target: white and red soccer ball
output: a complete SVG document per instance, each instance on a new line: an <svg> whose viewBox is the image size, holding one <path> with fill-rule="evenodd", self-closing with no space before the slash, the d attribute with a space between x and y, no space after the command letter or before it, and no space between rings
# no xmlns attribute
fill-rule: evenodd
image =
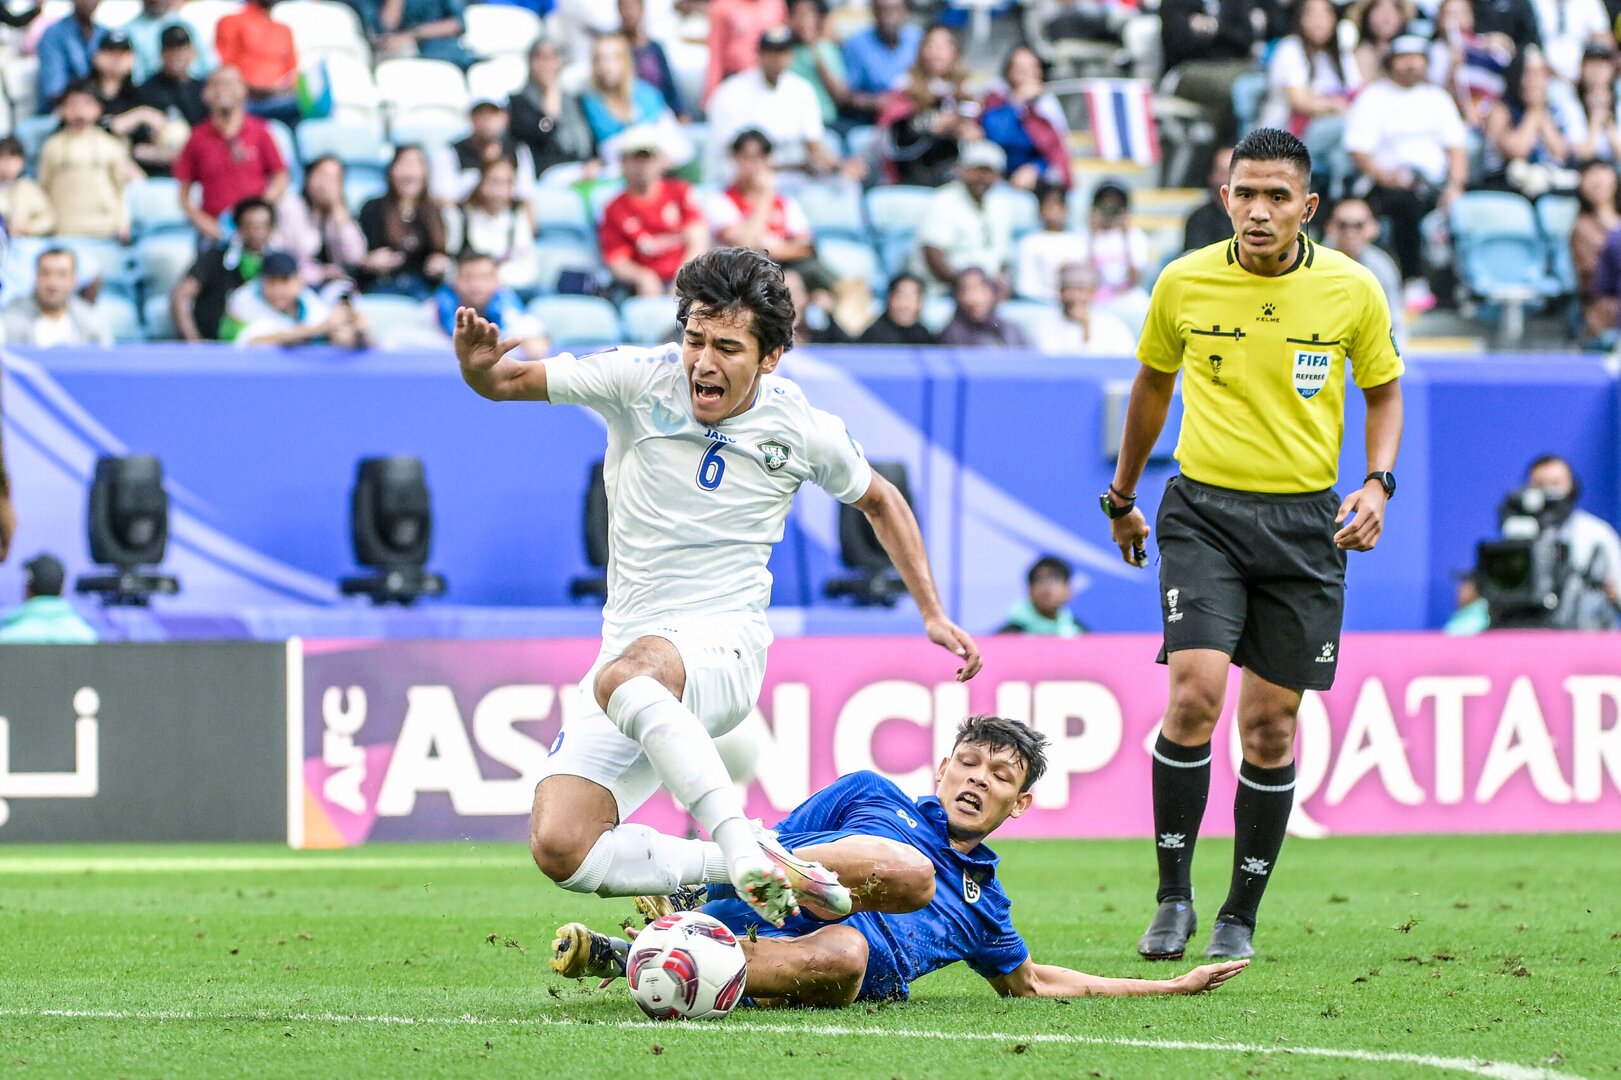
<svg viewBox="0 0 1621 1080"><path fill-rule="evenodd" d="M627 958L626 977L630 995L647 1016L657 1019L719 1019L728 1014L741 998L746 978L746 963L743 949L731 931L717 919L699 912L678 912L658 918L635 938Z"/></svg>

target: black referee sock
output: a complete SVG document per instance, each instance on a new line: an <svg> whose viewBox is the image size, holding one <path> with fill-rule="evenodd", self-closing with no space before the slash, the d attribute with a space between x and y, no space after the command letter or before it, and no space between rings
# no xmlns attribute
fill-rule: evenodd
<svg viewBox="0 0 1621 1080"><path fill-rule="evenodd" d="M1211 744L1184 746L1171 742L1163 733L1158 736L1153 752L1152 779L1156 850L1159 872L1158 902L1192 899L1191 868L1196 839L1207 803L1210 777Z"/></svg>
<svg viewBox="0 0 1621 1080"><path fill-rule="evenodd" d="M1219 920L1237 922L1254 928L1258 907L1282 846L1293 804L1296 773L1295 763L1275 768L1262 768L1244 760L1239 770L1239 783L1234 807L1235 839L1233 871L1229 894L1218 916Z"/></svg>

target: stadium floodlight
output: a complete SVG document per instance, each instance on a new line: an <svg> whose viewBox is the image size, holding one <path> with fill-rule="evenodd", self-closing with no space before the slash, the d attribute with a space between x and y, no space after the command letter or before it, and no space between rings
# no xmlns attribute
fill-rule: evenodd
<svg viewBox="0 0 1621 1080"><path fill-rule="evenodd" d="M893 607L905 590L905 586L865 515L849 504L841 504L839 510L840 562L854 573L829 580L824 587L824 594L830 599L848 597L858 606ZM874 471L895 485L909 506L913 506L907 467L903 462L874 462L870 464Z"/></svg>
<svg viewBox="0 0 1621 1080"><path fill-rule="evenodd" d="M369 457L359 461L352 499L351 530L356 563L381 572L367 576L341 578L340 587L343 595L367 595L378 605L393 603L409 606L422 596L442 596L447 584L441 575L424 570L431 549L432 523L431 505L422 460L412 456Z"/></svg>
<svg viewBox="0 0 1621 1080"><path fill-rule="evenodd" d="M166 551L169 522L169 506L160 459L150 455L101 456L96 463L89 495L87 529L91 558L95 563L113 567L115 572L80 576L75 587L80 594L98 594L106 605L146 606L153 595L172 595L179 592L178 578L141 569L161 563Z"/></svg>

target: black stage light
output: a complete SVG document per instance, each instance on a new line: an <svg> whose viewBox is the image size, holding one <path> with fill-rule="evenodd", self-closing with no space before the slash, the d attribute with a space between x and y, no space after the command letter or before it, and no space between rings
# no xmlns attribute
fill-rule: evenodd
<svg viewBox="0 0 1621 1080"><path fill-rule="evenodd" d="M829 580L824 587L824 593L829 599L847 597L857 606L875 606L892 607L905 592L905 586L865 515L853 506L841 504L839 511L840 562L854 573ZM871 469L895 485L909 506L914 506L910 490L908 470L903 462L874 462Z"/></svg>
<svg viewBox="0 0 1621 1080"><path fill-rule="evenodd" d="M342 578L339 586L344 595L369 595L375 604L397 603L408 606L421 596L441 596L447 587L443 576L424 570L431 548L432 512L422 461L409 456L363 458L359 463L352 500L351 528L355 558L360 565L380 572L374 575Z"/></svg>
<svg viewBox="0 0 1621 1080"><path fill-rule="evenodd" d="M87 529L92 561L114 568L114 572L82 576L75 584L80 594L98 594L107 605L146 606L152 595L171 595L179 592L178 578L144 570L163 562L168 536L169 499L163 485L163 472L160 460L152 455L102 456L96 462L89 498Z"/></svg>

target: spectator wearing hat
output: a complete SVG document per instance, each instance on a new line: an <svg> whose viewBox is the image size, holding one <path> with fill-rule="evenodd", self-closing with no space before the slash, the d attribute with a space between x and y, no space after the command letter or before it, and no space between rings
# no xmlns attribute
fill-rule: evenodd
<svg viewBox="0 0 1621 1080"><path fill-rule="evenodd" d="M276 209L260 197L249 197L233 208L235 227L229 241L214 244L200 254L171 292L170 303L173 321L181 339L190 342L219 340L228 300L235 291L258 276L277 225Z"/></svg>
<svg viewBox="0 0 1621 1080"><path fill-rule="evenodd" d="M204 82L194 75L196 50L190 33L184 25L172 23L160 31L160 68L138 88L137 97L139 104L161 115L163 123L155 130L141 127L132 138L132 153L137 163L150 175L169 175L176 159L189 138L191 129L206 119L209 111L203 95Z"/></svg>
<svg viewBox="0 0 1621 1080"><path fill-rule="evenodd" d="M1031 344L1019 326L1001 318L997 309L998 295L997 283L981 268L970 266L957 273L952 292L956 303L954 314L939 336L939 344L968 347L995 347L1025 349Z"/></svg>
<svg viewBox="0 0 1621 1080"><path fill-rule="evenodd" d="M875 124L887 97L916 60L923 32L913 21L905 0L872 0L872 25L847 37L843 44L843 57L847 80L847 93L842 112L846 119L855 124Z"/></svg>
<svg viewBox="0 0 1621 1080"><path fill-rule="evenodd" d="M34 289L29 295L16 298L7 304L0 319L1 339L8 344L40 347L112 345L111 333L95 309L76 294L77 260L72 252L63 248L49 248L36 258Z"/></svg>
<svg viewBox="0 0 1621 1080"><path fill-rule="evenodd" d="M717 245L747 247L762 251L785 268L794 268L805 274L812 288L821 290L832 284L828 272L815 264L815 248L810 221L795 198L779 190L776 172L771 162L772 146L770 139L757 129L746 129L731 142L734 177L732 185L709 199L703 208Z"/></svg>
<svg viewBox="0 0 1621 1080"><path fill-rule="evenodd" d="M860 344L921 346L936 344L936 338L921 321L925 290L923 280L911 272L903 272L890 279L886 293L885 309L858 339Z"/></svg>
<svg viewBox="0 0 1621 1080"><path fill-rule="evenodd" d="M245 108L255 117L280 120L289 125L296 125L301 118L296 89L298 58L290 27L271 18L270 9L275 0L248 0L242 9L220 20L216 28L214 41L220 64L236 70L245 86Z"/></svg>
<svg viewBox="0 0 1621 1080"><path fill-rule="evenodd" d="M813 174L823 174L837 168L837 158L827 146L821 107L812 84L790 70L796 41L788 27L774 27L760 36L758 64L725 79L710 97L708 108L710 145L704 173L707 182L728 182L732 170L728 152L735 137L747 128L763 132L774 146L773 159L778 168L802 169Z"/></svg>
<svg viewBox="0 0 1621 1080"><path fill-rule="evenodd" d="M664 175L665 160L656 131L645 127L630 129L621 137L621 163L626 189L606 206L599 229L599 249L612 278L638 296L668 295L678 270L685 262L710 249L709 228L689 186L683 181Z"/></svg>
<svg viewBox="0 0 1621 1080"><path fill-rule="evenodd" d="M517 165L511 158L497 158L482 165L474 188L461 203L447 207L444 213L447 250L455 255L468 250L491 256L497 263L502 284L523 294L533 292L539 283L539 269L535 246L535 224L529 205L517 194Z"/></svg>
<svg viewBox="0 0 1621 1080"><path fill-rule="evenodd" d="M1027 595L1012 606L1004 623L996 632L1000 634L1017 633L1065 638L1075 637L1088 631L1067 607L1073 596L1072 581L1074 570L1069 562L1055 555L1043 555L1027 570Z"/></svg>
<svg viewBox="0 0 1621 1080"><path fill-rule="evenodd" d="M1013 221L1008 203L988 198L991 190L1002 177L1006 161L1004 152L994 143L984 140L965 145L960 155L956 180L941 187L927 203L915 237L910 269L934 288L955 284L964 268L979 268L999 290L1012 250Z"/></svg>
<svg viewBox="0 0 1621 1080"><path fill-rule="evenodd" d="M103 111L90 80L82 80L64 92L59 108L63 126L45 141L40 154L39 183L52 204L58 234L129 240L131 224L125 186L142 175L132 160L125 140L97 126Z"/></svg>
<svg viewBox="0 0 1621 1080"><path fill-rule="evenodd" d="M1465 127L1453 99L1442 89L1427 81L1426 43L1418 37L1405 36L1393 42L1385 77L1362 89L1348 114L1344 145L1362 178L1355 190L1366 197L1375 214L1390 219L1392 248L1404 281L1404 301L1409 312L1426 310L1435 303L1426 278L1422 252L1421 220L1433 209L1446 208L1463 190L1468 174Z"/></svg>
<svg viewBox="0 0 1621 1080"><path fill-rule="evenodd" d="M0 219L7 233L14 237L49 235L55 228L55 216L50 201L34 179L24 175L26 164L26 151L20 140L10 135L0 138Z"/></svg>
<svg viewBox="0 0 1621 1080"><path fill-rule="evenodd" d="M182 0L142 0L140 12L121 28L129 37L134 53L134 77L138 85L146 83L164 67L162 51L171 47L176 38L172 35L165 37L165 32L173 28L184 32L184 40L193 49L188 55L187 73L200 82L215 66L212 50L193 25L181 14Z"/></svg>
<svg viewBox="0 0 1621 1080"><path fill-rule="evenodd" d="M571 162L585 162L596 154L595 140L582 110L579 97L563 87L562 78L565 56L559 44L546 36L531 45L528 57L529 80L508 99L509 130L513 138L529 150L537 178L555 165Z"/></svg>
<svg viewBox="0 0 1621 1080"><path fill-rule="evenodd" d="M1097 275L1094 267L1085 261L1065 265L1060 271L1058 285L1059 310L1039 328L1035 344L1040 351L1048 355L1128 358L1135 355L1137 340L1130 328L1117 315L1093 306L1097 290Z"/></svg>
<svg viewBox="0 0 1621 1080"><path fill-rule="evenodd" d="M94 22L94 14L100 0L73 0L73 11L46 29L40 38L36 50L38 59L37 84L37 108L42 115L53 111L69 85L91 76L94 51L107 30Z"/></svg>
<svg viewBox="0 0 1621 1080"><path fill-rule="evenodd" d="M465 29L463 18L465 0L381 0L376 5L374 47L379 59L412 55L449 62L465 70L477 59L459 42Z"/></svg>
<svg viewBox="0 0 1621 1080"><path fill-rule="evenodd" d="M1067 189L1059 184L1041 183L1035 191L1041 229L1025 234L1017 243L1013 260L1013 288L1018 296L1050 303L1057 302L1059 270L1067 264L1088 258L1089 235L1071 228Z"/></svg>
<svg viewBox="0 0 1621 1080"><path fill-rule="evenodd" d="M65 571L60 561L53 555L42 553L24 563L24 599L22 605L0 617L0 644L89 644L98 641L98 633L62 595L65 582Z"/></svg>
<svg viewBox="0 0 1621 1080"><path fill-rule="evenodd" d="M329 306L304 284L296 258L288 252L272 251L265 255L258 277L234 291L228 300L223 334L238 345L279 346L326 344L344 348L364 348L369 342L364 319L345 296Z"/></svg>
<svg viewBox="0 0 1621 1080"><path fill-rule="evenodd" d="M234 67L224 66L212 73L204 85L204 99L210 110L207 120L194 126L172 170L180 185L180 201L183 212L205 238L217 240L224 236L220 216L245 198L259 196L274 205L287 192L288 171L265 121L246 112L248 90L242 76ZM191 189L194 183L200 188L201 202L194 202Z"/></svg>
<svg viewBox="0 0 1621 1080"><path fill-rule="evenodd" d="M489 97L480 97L472 102L470 109L471 131L467 136L437 152L432 187L436 197L447 203L456 204L469 196L487 166L501 159L513 161L516 167L516 189L518 197L527 201L532 195L536 173L535 161L529 147L514 137L506 101Z"/></svg>
<svg viewBox="0 0 1621 1080"><path fill-rule="evenodd" d="M1105 179L1094 189L1089 217L1088 257L1097 275L1097 302L1118 315L1134 328L1140 328L1147 311L1149 295L1143 284L1151 257L1148 237L1142 229L1133 224L1130 215L1130 197L1128 189L1118 181Z"/></svg>
<svg viewBox="0 0 1621 1080"><path fill-rule="evenodd" d="M134 57L129 38L122 30L110 30L101 37L92 56L92 74L89 81L102 106L102 126L127 139L143 119L139 116L125 116L140 107L133 77Z"/></svg>
<svg viewBox="0 0 1621 1080"><path fill-rule="evenodd" d="M709 32L708 37L709 57L704 90L705 106L709 108L709 100L726 78L756 66L759 59L759 46L762 34L769 29L783 26L787 20L787 8L784 0L710 0L708 7Z"/></svg>
<svg viewBox="0 0 1621 1080"><path fill-rule="evenodd" d="M531 361L544 360L551 352L551 343L540 320L528 312L515 292L501 284L496 261L487 255L469 250L458 256L453 277L438 288L428 302L433 322L449 342L454 333L456 311L460 306L470 307L497 327L502 339L519 339L521 357Z"/></svg>

